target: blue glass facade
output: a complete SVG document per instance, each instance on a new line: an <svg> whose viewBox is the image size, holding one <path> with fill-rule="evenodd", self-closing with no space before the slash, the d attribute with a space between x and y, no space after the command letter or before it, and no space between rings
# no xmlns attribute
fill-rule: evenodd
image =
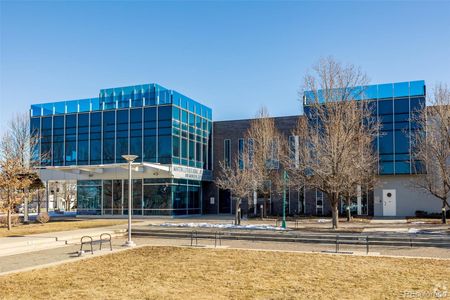
<svg viewBox="0 0 450 300"><path fill-rule="evenodd" d="M127 163L121 156L127 154L137 155L136 163L151 163L168 166L178 165L207 172L212 168L211 138L212 126L212 113L211 109L175 91L166 89L156 84L148 84L100 90L99 98L55 102L35 105L31 105L31 131L40 136L40 142L33 154L40 157L41 168L57 170L61 167L73 167L79 171L94 166L101 167ZM142 178L133 180L133 215L180 215L201 213L201 179L175 179L171 175L166 178ZM93 214L116 215L127 214L128 181L122 175L111 179L100 178L95 176L91 179L77 179L78 214Z"/></svg>
<svg viewBox="0 0 450 300"><path fill-rule="evenodd" d="M379 154L379 174L384 175L412 174L414 170L413 164L416 163L411 160L411 143L410 139L411 133L415 130L420 130L413 120L412 116L425 108L426 87L424 81L412 81L410 82L390 83L386 84L372 85L354 89L355 100L361 100L368 101L373 114L379 120L381 127L376 141L376 149ZM323 99L320 90L316 96L311 92L306 91L304 97L304 111L307 116L311 108L309 104L316 99Z"/></svg>
<svg viewBox="0 0 450 300"><path fill-rule="evenodd" d="M41 161L41 166L60 166L108 164L125 162L121 156L125 154L134 154L139 156L138 161L166 164L175 164L206 169L211 169L211 151L210 144L212 124L212 113L211 109L183 95L154 84L100 90L100 98L56 102L31 106L31 125L33 131L41 136L39 148L35 152L45 154L46 159Z"/></svg>

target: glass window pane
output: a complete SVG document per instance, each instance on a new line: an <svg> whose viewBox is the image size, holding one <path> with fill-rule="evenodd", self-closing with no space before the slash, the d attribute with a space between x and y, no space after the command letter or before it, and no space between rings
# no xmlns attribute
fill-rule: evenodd
<svg viewBox="0 0 450 300"><path fill-rule="evenodd" d="M78 142L77 164L80 165L87 165L89 162L89 114L85 113L83 114L78 114L78 139L77 144Z"/></svg>
<svg viewBox="0 0 450 300"><path fill-rule="evenodd" d="M400 83L395 83L394 86L394 97L408 97L409 95L409 82L402 82Z"/></svg>
<svg viewBox="0 0 450 300"><path fill-rule="evenodd" d="M90 164L96 165L97 164L101 164L102 155L101 150L101 131L102 117L102 113L98 112L96 113L91 113L90 116Z"/></svg>
<svg viewBox="0 0 450 300"><path fill-rule="evenodd" d="M123 163L127 162L121 156L128 154L128 141L129 129L128 131L129 124L128 119L129 109L125 110L118 110L116 114L117 119L116 132L116 163Z"/></svg>
<svg viewBox="0 0 450 300"><path fill-rule="evenodd" d="M103 114L103 163L114 163L115 145L115 111L105 111Z"/></svg>
<svg viewBox="0 0 450 300"><path fill-rule="evenodd" d="M393 96L393 85L391 84L380 84L382 85L378 85L378 97L379 99L386 98L392 98Z"/></svg>
<svg viewBox="0 0 450 300"><path fill-rule="evenodd" d="M410 96L424 96L425 94L425 82L423 81L413 81L411 82L410 83Z"/></svg>
<svg viewBox="0 0 450 300"><path fill-rule="evenodd" d="M77 147L76 142L77 138L76 133L77 135L77 115L73 114L74 115L66 115L66 140L65 153L66 165L72 165L76 164L77 158Z"/></svg>
<svg viewBox="0 0 450 300"><path fill-rule="evenodd" d="M402 113L408 113L409 111L409 98L406 98L402 99L397 99L393 101L394 103L394 110L395 114Z"/></svg>

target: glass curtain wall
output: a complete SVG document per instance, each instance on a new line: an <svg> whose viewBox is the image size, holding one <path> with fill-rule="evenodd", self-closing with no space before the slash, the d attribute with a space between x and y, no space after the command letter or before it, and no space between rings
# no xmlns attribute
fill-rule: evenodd
<svg viewBox="0 0 450 300"><path fill-rule="evenodd" d="M138 216L161 215L177 215L200 214L202 197L201 190L201 181L196 181L175 179L171 180L157 179L134 179L132 186L133 191L132 208L132 214ZM128 215L128 180L80 180L77 184L78 208L78 214Z"/></svg>
<svg viewBox="0 0 450 300"><path fill-rule="evenodd" d="M41 132L40 152L48 154L49 159L42 159L41 164L45 166L113 164L126 162L120 156L131 153L139 156L137 161L156 162L163 164L177 164L211 170L211 134L212 126L210 109L189 98L174 91L168 90L156 85L145 85L101 90L100 98L66 101L36 105L32 105L31 110L32 125Z"/></svg>
<svg viewBox="0 0 450 300"><path fill-rule="evenodd" d="M79 180L77 183L77 213L84 215L100 215L102 211L101 203L102 193L102 180Z"/></svg>

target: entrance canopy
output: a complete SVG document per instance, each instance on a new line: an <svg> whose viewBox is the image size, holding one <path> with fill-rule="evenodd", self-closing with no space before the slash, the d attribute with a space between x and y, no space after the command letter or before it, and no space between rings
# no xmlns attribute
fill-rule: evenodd
<svg viewBox="0 0 450 300"><path fill-rule="evenodd" d="M37 169L38 173L42 180L67 180L112 179L128 179L128 163L117 163L115 164L86 165L80 166L76 165L68 166L51 166L41 167ZM140 163L132 163L133 178L151 178L160 179L165 178L169 179L173 178L203 181L212 181L212 176L211 171L198 168L167 164L165 165L157 163L142 162Z"/></svg>

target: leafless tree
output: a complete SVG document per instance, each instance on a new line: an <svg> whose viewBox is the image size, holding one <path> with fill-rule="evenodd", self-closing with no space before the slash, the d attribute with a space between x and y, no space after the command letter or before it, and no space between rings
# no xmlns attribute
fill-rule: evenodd
<svg viewBox="0 0 450 300"><path fill-rule="evenodd" d="M414 163L415 171L418 174L413 181L414 186L431 194L442 202L442 222L446 224L446 209L449 205L450 189L450 90L447 85L440 83L435 86L433 95L429 100L430 105L424 109L415 113L413 120L419 129L412 132L412 155L416 163Z"/></svg>
<svg viewBox="0 0 450 300"><path fill-rule="evenodd" d="M222 160L220 163L220 174L215 183L219 188L230 191L232 197L234 196L236 200L235 205L235 224L240 225L241 216L240 207L243 199L249 199L251 194L254 189L257 182L255 169L255 165L249 167L248 155L247 151L244 151L233 160L230 166L227 166Z"/></svg>
<svg viewBox="0 0 450 300"><path fill-rule="evenodd" d="M372 116L367 101L361 101L364 97L364 87L368 84L368 79L361 69L350 64L346 66L332 58L327 58L319 61L313 68L313 72L306 75L304 80L305 100L307 105L306 118L300 120L296 133L299 137L300 148L299 152L298 167L290 170L294 178L307 184L308 188L316 188L326 194L331 206L333 228L338 228L338 209L339 199L356 186L355 181L363 185L361 174L370 166L369 178L374 176L373 167L376 155L371 143L378 133L378 123Z"/></svg>
<svg viewBox="0 0 450 300"><path fill-rule="evenodd" d="M77 189L76 183L68 181L64 181L62 184L62 191L64 195L65 205L65 211L70 211L71 209L71 204L76 197Z"/></svg>
<svg viewBox="0 0 450 300"><path fill-rule="evenodd" d="M263 194L264 198L263 213L263 217L267 216L268 204L268 200L273 190L278 187L282 186L280 183L281 178L280 171L283 167L287 153L286 149L287 144L285 138L276 127L274 119L269 114L266 108L262 107L257 114L256 118L251 121L250 127L246 134L246 140L252 141L251 159L249 162L253 169L253 173L258 182L257 190Z"/></svg>
<svg viewBox="0 0 450 300"><path fill-rule="evenodd" d="M37 160L35 154L35 150L38 144L38 138L34 133L30 132L29 116L26 114L14 116L7 131L1 138L0 143L0 193L1 197L0 201L1 208L7 213L8 223L8 230L11 230L11 216L16 205L23 203L30 195L37 176L33 168L36 164Z"/></svg>

